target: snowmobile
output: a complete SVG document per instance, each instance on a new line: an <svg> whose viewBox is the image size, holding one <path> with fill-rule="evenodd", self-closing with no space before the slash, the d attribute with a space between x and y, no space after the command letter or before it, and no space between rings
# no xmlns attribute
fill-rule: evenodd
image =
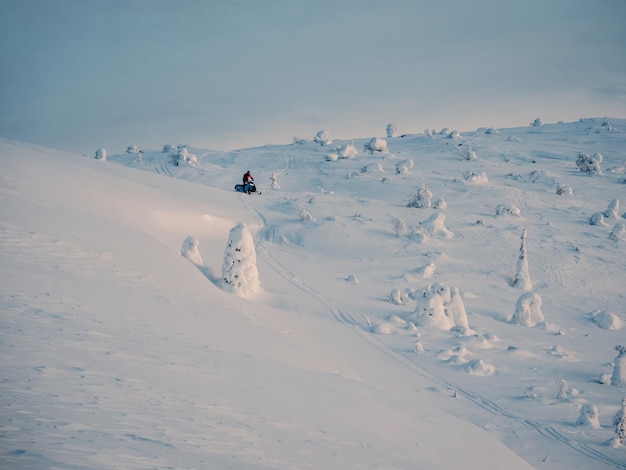
<svg viewBox="0 0 626 470"><path fill-rule="evenodd" d="M243 184L236 184L234 188L235 190L239 192L243 192L249 194L257 191L256 187L254 182L250 182L245 185Z"/></svg>

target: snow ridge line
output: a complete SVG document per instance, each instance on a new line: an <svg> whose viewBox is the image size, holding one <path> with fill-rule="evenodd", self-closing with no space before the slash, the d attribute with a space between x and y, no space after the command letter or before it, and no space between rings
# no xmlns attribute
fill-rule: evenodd
<svg viewBox="0 0 626 470"><path fill-rule="evenodd" d="M333 306L332 301L301 281L290 271L273 257L270 248L274 238L274 227L268 227L262 214L255 210L267 228L265 237L257 242L257 250L260 257L272 268L286 280L293 285L318 301L332 314L337 321L359 335L379 350L412 371L437 384L452 390L478 406L492 414L508 418L525 427L530 427L549 440L557 441L594 460L619 469L626 469L626 464L588 446L578 441L569 439L553 428L531 420L524 419L506 410L490 400L482 396L461 388L428 370L415 362L405 354L393 350L377 339L349 314Z"/></svg>

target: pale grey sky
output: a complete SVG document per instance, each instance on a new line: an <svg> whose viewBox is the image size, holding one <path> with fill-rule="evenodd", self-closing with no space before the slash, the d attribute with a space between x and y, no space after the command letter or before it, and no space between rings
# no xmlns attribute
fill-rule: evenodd
<svg viewBox="0 0 626 470"><path fill-rule="evenodd" d="M626 0L519 0L435 1L397 0L0 0L0 136L88 154L101 147L117 153L129 145L157 149L167 143L185 143L203 148L229 149L273 143L290 143L293 137L310 138L323 128L334 138L383 137L386 124L394 122L401 133L421 133L426 128L448 127L462 131L484 126L509 127L526 125L538 116L547 122L599 116L626 117Z"/></svg>

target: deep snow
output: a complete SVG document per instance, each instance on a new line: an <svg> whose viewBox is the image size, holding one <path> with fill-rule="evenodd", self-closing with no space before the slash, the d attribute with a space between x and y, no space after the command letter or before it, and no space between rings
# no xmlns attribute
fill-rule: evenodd
<svg viewBox="0 0 626 470"><path fill-rule="evenodd" d="M626 468L626 446L614 446L616 416L626 390L614 377L615 345L624 345L626 248L624 209L618 201L626 201L626 120L600 118L511 129L481 128L467 133L435 130L393 137L371 136L334 142L330 128L323 139L298 139L297 143L220 152L200 149L142 149L95 159L6 140L0 141L1 366L0 464L9 468L485 468ZM241 290L224 289L229 236L238 225L252 236L234 233L244 252L252 248L258 276ZM231 189L249 168L263 194L244 195ZM579 171L579 154L602 155L598 173Z"/></svg>

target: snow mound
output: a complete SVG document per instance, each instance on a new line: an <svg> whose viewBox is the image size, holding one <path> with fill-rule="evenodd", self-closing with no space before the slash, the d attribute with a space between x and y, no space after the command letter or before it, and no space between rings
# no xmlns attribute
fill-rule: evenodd
<svg viewBox="0 0 626 470"><path fill-rule="evenodd" d="M622 320L614 313L610 312L602 311L591 312L592 321L597 327L608 330L617 330L622 328L623 324Z"/></svg>
<svg viewBox="0 0 626 470"><path fill-rule="evenodd" d="M203 261L201 255L199 251L199 243L197 239L192 236L188 236L184 241L181 250L181 255L186 258L194 264L198 266L203 266Z"/></svg>
<svg viewBox="0 0 626 470"><path fill-rule="evenodd" d="M465 365L465 370L471 375L482 377L485 377L494 375L496 370L494 366L485 362L481 359L477 359L469 362Z"/></svg>
<svg viewBox="0 0 626 470"><path fill-rule="evenodd" d="M533 292L526 292L520 296L516 304L515 311L510 320L513 323L523 326L532 327L544 323L544 316L541 310L542 300L540 296Z"/></svg>

